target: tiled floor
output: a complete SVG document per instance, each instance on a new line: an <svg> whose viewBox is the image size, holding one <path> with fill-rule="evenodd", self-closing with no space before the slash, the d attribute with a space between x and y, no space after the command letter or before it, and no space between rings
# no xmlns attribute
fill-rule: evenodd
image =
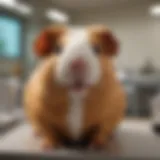
<svg viewBox="0 0 160 160"><path fill-rule="evenodd" d="M107 156L112 155L110 156L127 157L149 157L147 158L159 157L160 159L160 137L156 136L152 131L150 122L146 120L130 120L128 119L121 123L121 124L117 130L113 139L108 146L105 151L95 153L90 151L83 153L85 155L91 154L89 155ZM19 126L3 137L0 141L0 151L19 153L20 152L24 152L28 154L31 153L45 154L39 147L38 141L33 137L31 128L28 124L24 124ZM80 154L81 156L82 152L78 151L59 150L57 151L52 151L51 154L60 156L72 156Z"/></svg>

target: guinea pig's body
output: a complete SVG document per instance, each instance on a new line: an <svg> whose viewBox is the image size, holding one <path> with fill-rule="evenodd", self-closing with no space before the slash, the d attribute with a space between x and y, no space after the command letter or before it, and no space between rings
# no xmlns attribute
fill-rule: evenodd
<svg viewBox="0 0 160 160"><path fill-rule="evenodd" d="M26 85L25 90L24 103L25 101L25 108L30 121L34 128L35 132L37 132L41 135L44 147L77 146L83 146L88 145L92 147L97 147L105 145L117 125L124 116L125 104L125 96L121 85L117 79L113 66L111 58L106 58L106 54L102 54L102 55L98 57L98 61L100 72L99 77L95 83L82 89L79 87L75 89L61 83L57 79L57 71L59 60L58 56L49 55L39 64ZM85 63L91 64L89 61ZM85 75L81 76L85 78ZM76 70L76 72L80 70Z"/></svg>

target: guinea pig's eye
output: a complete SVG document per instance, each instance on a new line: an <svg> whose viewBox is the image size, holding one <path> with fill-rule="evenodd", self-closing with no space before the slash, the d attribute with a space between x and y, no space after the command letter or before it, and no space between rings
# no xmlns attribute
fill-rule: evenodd
<svg viewBox="0 0 160 160"><path fill-rule="evenodd" d="M55 44L54 51L54 52L59 54L60 53L62 52L62 46L61 46L57 44L56 46Z"/></svg>
<svg viewBox="0 0 160 160"><path fill-rule="evenodd" d="M100 46L96 45L93 45L92 47L95 54L99 54L101 51L101 50Z"/></svg>

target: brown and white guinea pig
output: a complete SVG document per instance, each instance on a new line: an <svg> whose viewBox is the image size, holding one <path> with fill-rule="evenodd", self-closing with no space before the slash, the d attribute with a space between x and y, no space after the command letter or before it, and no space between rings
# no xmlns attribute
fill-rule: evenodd
<svg viewBox="0 0 160 160"><path fill-rule="evenodd" d="M33 73L25 87L24 103L27 114L35 132L41 135L42 145L45 148L55 148L63 146L73 147L77 146L84 147L91 147L96 148L105 146L118 123L120 122L124 115L126 102L124 93L121 85L117 78L113 65L113 56L117 54L118 50L118 44L116 39L111 32L111 31L102 26L93 26L83 29L72 29L56 26L51 26L42 31L36 40L34 46L35 52L42 60Z"/></svg>

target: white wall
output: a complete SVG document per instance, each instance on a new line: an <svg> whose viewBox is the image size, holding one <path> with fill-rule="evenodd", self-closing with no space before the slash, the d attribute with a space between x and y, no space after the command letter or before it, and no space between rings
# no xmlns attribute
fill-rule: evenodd
<svg viewBox="0 0 160 160"><path fill-rule="evenodd" d="M138 69L142 66L144 62L148 57L152 59L154 64L156 65L156 67L160 68L160 18L156 19L150 16L148 11L150 4L145 4L141 5L126 7L119 8L118 10L107 11L101 10L103 11L85 12L75 14L74 19L74 24L77 25L85 25L97 23L104 24L108 26L114 31L121 43L121 51L119 56L116 60L116 64L118 68L129 68L137 70Z"/></svg>

